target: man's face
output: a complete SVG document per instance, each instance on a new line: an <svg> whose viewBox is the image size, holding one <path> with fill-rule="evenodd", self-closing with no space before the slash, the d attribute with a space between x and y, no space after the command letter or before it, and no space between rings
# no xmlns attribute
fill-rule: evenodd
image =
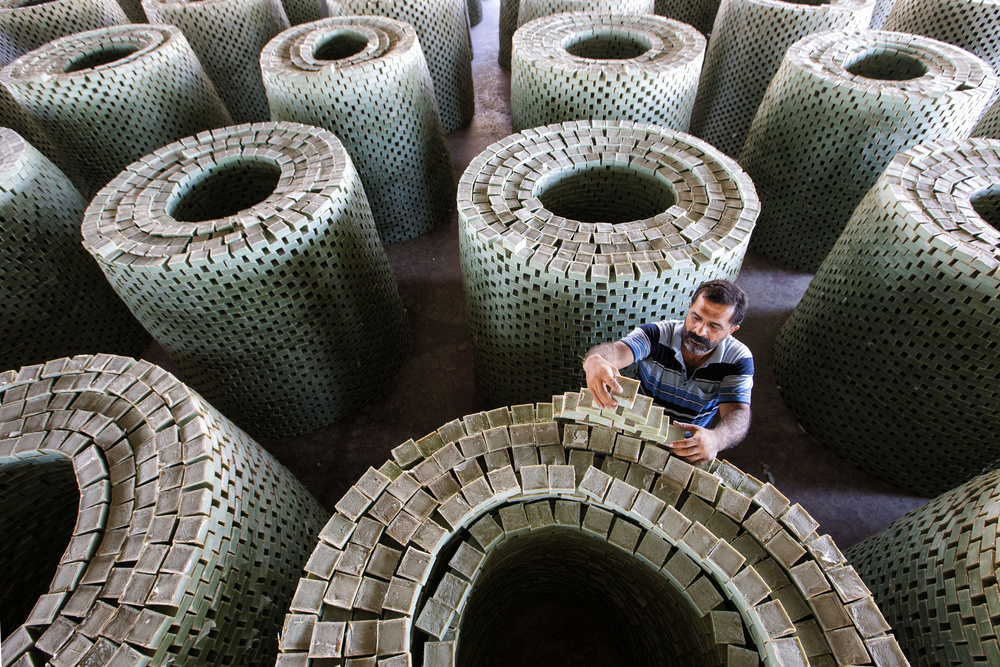
<svg viewBox="0 0 1000 667"><path fill-rule="evenodd" d="M703 295L700 295L690 308L684 322L682 337L682 343L685 350L691 354L699 356L706 354L712 351L728 336L737 330L740 326L731 326L730 321L735 307L717 304L705 299Z"/></svg>

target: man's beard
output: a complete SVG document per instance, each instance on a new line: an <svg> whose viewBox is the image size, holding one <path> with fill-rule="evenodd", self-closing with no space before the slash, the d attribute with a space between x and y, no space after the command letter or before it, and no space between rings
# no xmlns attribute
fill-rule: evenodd
<svg viewBox="0 0 1000 667"><path fill-rule="evenodd" d="M687 351L691 353L699 356L710 352L718 346L721 340L713 343L707 338L702 337L689 331L684 330L682 334L682 343Z"/></svg>

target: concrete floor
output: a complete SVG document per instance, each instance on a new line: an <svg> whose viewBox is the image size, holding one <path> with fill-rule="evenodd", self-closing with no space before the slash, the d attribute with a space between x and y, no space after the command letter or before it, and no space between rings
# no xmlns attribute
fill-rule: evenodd
<svg viewBox="0 0 1000 667"><path fill-rule="evenodd" d="M457 217L453 214L449 221L423 236L386 247L410 321L410 354L389 391L351 418L304 437L259 440L304 483L329 510L369 466L379 467L390 455L391 449L410 438L417 439L457 417L498 406L485 404L475 391L470 331L465 320L458 250ZM750 251L738 281L750 297L751 309L737 336L755 353L756 373L753 397L753 422L747 440L723 456L748 473L771 481L794 502L799 502L843 548L884 528L890 521L927 501L880 481L845 460L802 431L780 398L774 376L772 352L774 337L806 289L811 275L789 270ZM476 113L471 125L448 136L456 171L461 174L472 159L487 146L511 133L508 74L497 65L499 0L484 0L484 20L472 30L475 54L473 69L476 92ZM155 344L143 356L175 371Z"/></svg>

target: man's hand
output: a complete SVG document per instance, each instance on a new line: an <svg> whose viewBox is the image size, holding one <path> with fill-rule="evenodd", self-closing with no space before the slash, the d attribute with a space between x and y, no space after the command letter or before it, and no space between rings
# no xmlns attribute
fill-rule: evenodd
<svg viewBox="0 0 1000 667"><path fill-rule="evenodd" d="M609 388L613 391L622 393L623 389L615 379L620 369L632 364L634 360L632 351L628 346L620 341L610 343L602 343L590 349L584 360L583 365L586 375L587 387L594 397L595 404L602 409L616 407L617 403L612 397Z"/></svg>
<svg viewBox="0 0 1000 667"><path fill-rule="evenodd" d="M593 354L585 359L583 364L586 375L587 387L594 397L595 404L601 408L614 408L617 404L609 390L622 393L623 389L615 379L618 369L610 362L597 354Z"/></svg>
<svg viewBox="0 0 1000 667"><path fill-rule="evenodd" d="M693 435L688 438L671 442L669 446L674 454L692 464L699 464L713 460L720 451L725 448L721 437L712 429L676 421L672 423Z"/></svg>
<svg viewBox="0 0 1000 667"><path fill-rule="evenodd" d="M713 428L707 428L674 420L673 424L691 433L691 437L669 443L672 452L692 464L698 464L710 461L715 458L719 452L740 442L747 434L751 419L751 412L749 404L739 403L722 403L719 407L719 417Z"/></svg>

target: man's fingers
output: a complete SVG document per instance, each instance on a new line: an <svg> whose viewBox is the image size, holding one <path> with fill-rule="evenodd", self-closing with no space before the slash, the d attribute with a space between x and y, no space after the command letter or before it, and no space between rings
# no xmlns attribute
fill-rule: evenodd
<svg viewBox="0 0 1000 667"><path fill-rule="evenodd" d="M692 464L697 464L712 460L703 446L694 445L693 446L677 448L672 450L673 454Z"/></svg>
<svg viewBox="0 0 1000 667"><path fill-rule="evenodd" d="M705 444L694 437L688 439L675 441L668 444L672 453L690 462L692 458L699 458L702 460L707 460L706 455L708 451Z"/></svg>
<svg viewBox="0 0 1000 667"><path fill-rule="evenodd" d="M673 454L692 464L699 464L707 462L715 458L712 442L710 438L711 430L692 424L676 421L672 424L692 433L691 437L681 440L670 442L669 446Z"/></svg>
<svg viewBox="0 0 1000 667"><path fill-rule="evenodd" d="M593 396L596 406L602 409L614 408L618 405L609 391L609 387L621 393L622 389L614 378L615 369L611 363L597 355L592 355L584 360L584 368L587 375L587 386Z"/></svg>
<svg viewBox="0 0 1000 667"><path fill-rule="evenodd" d="M690 449L688 450L679 450L674 452L674 455L679 457L685 460L689 460L690 458L695 457L702 456L703 454L700 450L696 449Z"/></svg>
<svg viewBox="0 0 1000 667"><path fill-rule="evenodd" d="M696 464L707 460L702 452L694 451L693 452L681 453L676 453L674 454L689 464Z"/></svg>
<svg viewBox="0 0 1000 667"><path fill-rule="evenodd" d="M671 450L675 455L682 456L688 456L695 452L701 451L701 447L697 443L693 443L686 441L677 441L671 444Z"/></svg>
<svg viewBox="0 0 1000 667"><path fill-rule="evenodd" d="M596 386L591 389L595 401L599 407L603 409L616 407L616 403L603 382L599 382Z"/></svg>
<svg viewBox="0 0 1000 667"><path fill-rule="evenodd" d="M588 387L591 391L597 406L603 409L613 409L617 407L617 402L612 395L612 392L624 393L623 389L614 377L614 373L598 373L596 377L588 383Z"/></svg>
<svg viewBox="0 0 1000 667"><path fill-rule="evenodd" d="M612 395L613 392L623 393L623 389L617 381L612 378L609 384L601 383L601 388L603 395L601 398L602 408L613 408L617 407L617 402Z"/></svg>

